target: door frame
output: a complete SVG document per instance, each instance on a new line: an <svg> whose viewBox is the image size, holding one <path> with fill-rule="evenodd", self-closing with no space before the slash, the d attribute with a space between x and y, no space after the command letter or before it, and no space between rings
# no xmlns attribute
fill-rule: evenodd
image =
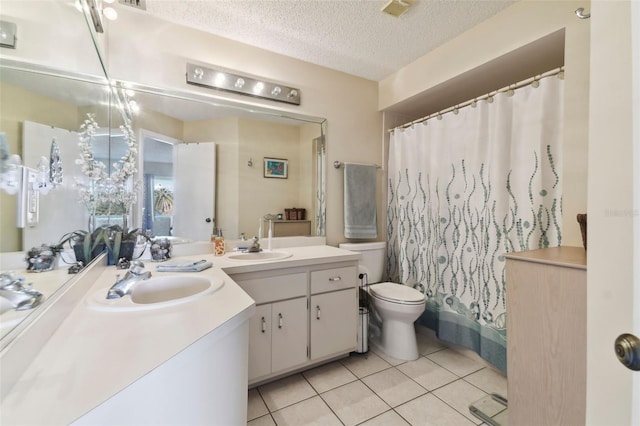
<svg viewBox="0 0 640 426"><path fill-rule="evenodd" d="M640 336L640 245L640 184L638 180L640 165L640 133L638 119L640 115L640 5L634 0L609 1L593 0L591 4L589 145L588 193L587 308L587 424L640 424L640 373L635 373L620 364L613 350L615 338L622 333L629 332Z"/></svg>

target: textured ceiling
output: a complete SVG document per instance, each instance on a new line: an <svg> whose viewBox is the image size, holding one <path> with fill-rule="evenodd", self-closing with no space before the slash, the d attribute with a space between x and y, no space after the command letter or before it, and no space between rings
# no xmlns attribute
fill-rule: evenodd
<svg viewBox="0 0 640 426"><path fill-rule="evenodd" d="M146 0L147 12L161 19L195 28L260 48L375 81L379 81L437 47L497 13L515 2L511 0L418 0L408 12L398 18L382 13L381 9L389 0Z"/></svg>

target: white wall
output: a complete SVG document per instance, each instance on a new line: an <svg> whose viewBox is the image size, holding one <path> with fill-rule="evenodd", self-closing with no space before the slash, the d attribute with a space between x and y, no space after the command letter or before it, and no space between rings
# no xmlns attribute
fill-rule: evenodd
<svg viewBox="0 0 640 426"><path fill-rule="evenodd" d="M581 234L576 219L576 214L586 212L587 200L587 158L588 122L589 64L589 20L579 20L573 12L579 7L589 9L589 1L540 1L524 0L517 3L410 64L380 82L378 105L382 111L414 96L425 93L455 77L472 70L556 31L565 29L565 126L563 187L563 245L582 246ZM389 125L397 125L399 120L397 116L389 116Z"/></svg>
<svg viewBox="0 0 640 426"><path fill-rule="evenodd" d="M381 115L377 110L377 83L269 52L199 31L189 29L155 19L140 11L120 7L118 20L109 23L106 42L109 72L113 78L126 80L154 86L196 92L202 95L236 100L251 105L259 105L285 111L327 118L327 153L329 166L334 160L364 162L381 164L380 134L381 124ZM185 81L186 64L190 62L213 65L263 77L270 80L279 81L301 89L302 99L300 106L294 106L214 91L189 85ZM327 179L327 243L333 245L343 241L343 205L342 172L329 167Z"/></svg>

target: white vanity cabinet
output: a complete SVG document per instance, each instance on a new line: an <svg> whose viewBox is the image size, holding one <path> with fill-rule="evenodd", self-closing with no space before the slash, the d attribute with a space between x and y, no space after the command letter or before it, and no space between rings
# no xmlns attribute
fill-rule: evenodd
<svg viewBox="0 0 640 426"><path fill-rule="evenodd" d="M310 277L310 305L311 309L310 322L310 360L317 360L339 352L346 347L351 348L354 344L354 337L357 333L358 305L356 284L355 280L357 271L352 267L343 267L312 271Z"/></svg>
<svg viewBox="0 0 640 426"><path fill-rule="evenodd" d="M307 297L301 297L293 299L274 303L269 303L257 306L256 312L250 321L249 350L249 379L268 375L273 371L279 371L305 363L307 359L307 328L306 324L307 308Z"/></svg>
<svg viewBox="0 0 640 426"><path fill-rule="evenodd" d="M250 321L249 344L249 367L248 372L249 386L261 383L290 372L307 368L324 361L346 355L356 348L358 310L357 289L357 262L333 262L329 264L317 264L301 267L293 267L235 274L230 274L231 278L256 301L256 312Z"/></svg>

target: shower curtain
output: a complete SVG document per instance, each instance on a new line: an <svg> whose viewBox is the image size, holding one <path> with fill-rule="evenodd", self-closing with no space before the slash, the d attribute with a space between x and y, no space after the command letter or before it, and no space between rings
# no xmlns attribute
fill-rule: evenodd
<svg viewBox="0 0 640 426"><path fill-rule="evenodd" d="M389 279L418 289L427 296L426 310L417 322L434 330L440 339L468 347L501 370L506 372L505 253L561 245L561 208L563 79L551 75L524 87L495 95L471 105L404 129L395 129L391 135L388 170L388 231L387 273Z"/></svg>

